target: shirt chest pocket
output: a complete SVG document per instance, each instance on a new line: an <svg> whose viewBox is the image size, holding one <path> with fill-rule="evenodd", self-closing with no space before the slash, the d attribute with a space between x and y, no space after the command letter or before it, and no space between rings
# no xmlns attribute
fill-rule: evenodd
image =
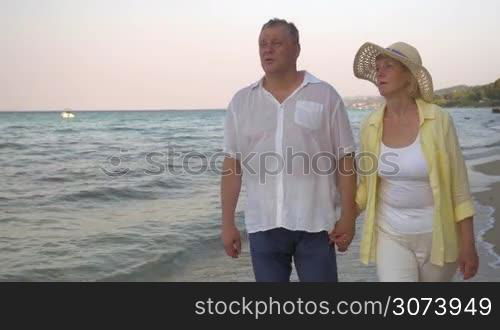
<svg viewBox="0 0 500 330"><path fill-rule="evenodd" d="M319 129L322 123L323 113L324 111L323 104L315 102L309 101L297 101L296 104L294 118L295 123L303 127L313 130Z"/></svg>

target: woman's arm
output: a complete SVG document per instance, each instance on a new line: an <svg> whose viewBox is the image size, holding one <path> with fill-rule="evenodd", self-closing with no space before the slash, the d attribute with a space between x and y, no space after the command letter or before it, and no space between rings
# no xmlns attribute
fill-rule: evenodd
<svg viewBox="0 0 500 330"><path fill-rule="evenodd" d="M464 280L470 279L477 273L479 261L475 245L475 239L473 227L473 216L475 212L469 186L469 182L467 169L460 146L455 126L452 118L448 113L448 124L446 138L447 147L449 154L449 161L451 169L450 175L455 218L458 225L459 257L459 268L463 275Z"/></svg>
<svg viewBox="0 0 500 330"><path fill-rule="evenodd" d="M460 249L459 254L459 268L463 275L464 280L469 279L476 275L477 271L478 271L479 261L475 245L475 240L473 226L473 217L469 217L459 222L458 228L459 230L459 245Z"/></svg>

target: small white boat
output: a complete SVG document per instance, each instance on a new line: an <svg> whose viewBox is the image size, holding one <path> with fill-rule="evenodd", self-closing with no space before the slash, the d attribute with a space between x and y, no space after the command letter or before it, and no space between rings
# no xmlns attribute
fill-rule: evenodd
<svg viewBox="0 0 500 330"><path fill-rule="evenodd" d="M75 117L74 113L71 112L70 109L66 109L61 113L61 117L64 118L73 118Z"/></svg>

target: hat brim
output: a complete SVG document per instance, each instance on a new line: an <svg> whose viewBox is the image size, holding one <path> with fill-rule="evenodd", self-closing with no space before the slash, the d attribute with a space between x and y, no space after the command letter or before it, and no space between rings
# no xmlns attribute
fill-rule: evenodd
<svg viewBox="0 0 500 330"><path fill-rule="evenodd" d="M369 42L362 45L356 54L353 65L354 75L358 78L370 81L376 85L377 83L376 77L375 62L376 58L380 55L387 56L400 62L407 67L416 79L420 92L422 98L428 102L432 102L434 97L432 77L426 68L412 61L406 57Z"/></svg>

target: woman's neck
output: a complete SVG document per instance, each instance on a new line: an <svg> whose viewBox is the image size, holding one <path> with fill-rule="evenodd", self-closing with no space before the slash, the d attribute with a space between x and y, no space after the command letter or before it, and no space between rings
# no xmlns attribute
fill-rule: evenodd
<svg viewBox="0 0 500 330"><path fill-rule="evenodd" d="M417 109L415 100L407 95L399 95L395 96L386 98L386 106L385 117L398 117L405 116L409 112L415 111Z"/></svg>

